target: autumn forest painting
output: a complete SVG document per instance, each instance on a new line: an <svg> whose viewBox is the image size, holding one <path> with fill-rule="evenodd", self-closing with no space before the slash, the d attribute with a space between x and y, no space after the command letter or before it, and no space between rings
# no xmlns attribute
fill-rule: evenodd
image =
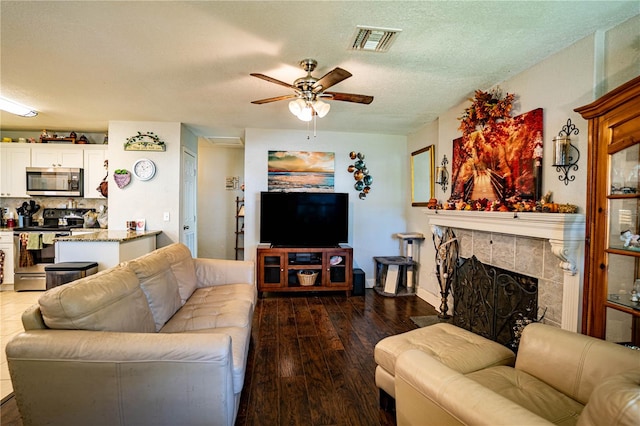
<svg viewBox="0 0 640 426"><path fill-rule="evenodd" d="M465 201L476 200L500 201L511 200L536 200L540 197L541 173L540 167L542 158L543 130L543 110L541 108L495 123L453 140L452 180L452 190L451 201L461 200Z"/></svg>

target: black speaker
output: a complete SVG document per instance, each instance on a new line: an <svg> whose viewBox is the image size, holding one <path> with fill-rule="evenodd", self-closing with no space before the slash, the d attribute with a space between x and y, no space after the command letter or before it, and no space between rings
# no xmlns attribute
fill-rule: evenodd
<svg viewBox="0 0 640 426"><path fill-rule="evenodd" d="M365 274L363 270L359 268L355 268L357 269L353 269L353 290L352 294L355 296L363 296L365 288Z"/></svg>

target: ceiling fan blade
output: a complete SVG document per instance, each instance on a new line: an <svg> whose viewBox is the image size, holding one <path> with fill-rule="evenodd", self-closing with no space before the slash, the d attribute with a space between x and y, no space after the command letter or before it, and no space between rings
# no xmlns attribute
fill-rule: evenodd
<svg viewBox="0 0 640 426"><path fill-rule="evenodd" d="M352 74L345 70L337 67L331 71L326 74L313 84L313 92L316 93L323 91L336 84L352 76Z"/></svg>
<svg viewBox="0 0 640 426"><path fill-rule="evenodd" d="M260 73L251 73L250 75L264 80L273 83L278 84L285 87L290 88L295 90L296 88L292 85L290 84L276 79Z"/></svg>
<svg viewBox="0 0 640 426"><path fill-rule="evenodd" d="M285 95L276 97L257 100L250 102L253 104L261 104L273 102L283 100L295 98L298 96L296 94L292 94L290 95Z"/></svg>
<svg viewBox="0 0 640 426"><path fill-rule="evenodd" d="M335 92L325 92L321 95L331 95L332 100L352 102L356 103L369 104L373 101L374 97L372 96L358 94L354 94Z"/></svg>

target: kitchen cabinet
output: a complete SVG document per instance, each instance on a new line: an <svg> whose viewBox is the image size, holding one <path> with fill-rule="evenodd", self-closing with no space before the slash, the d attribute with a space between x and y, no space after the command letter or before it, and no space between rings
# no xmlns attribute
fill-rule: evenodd
<svg viewBox="0 0 640 426"><path fill-rule="evenodd" d="M583 311L583 333L619 343L640 346L640 242L638 236L640 229L640 76L589 104L576 109L584 118L589 120L589 134L586 227L586 246Z"/></svg>
<svg viewBox="0 0 640 426"><path fill-rule="evenodd" d="M32 149L31 160L31 167L62 167L83 168L84 157L83 156L83 150L74 145L68 146L59 143L57 146L41 145Z"/></svg>
<svg viewBox="0 0 640 426"><path fill-rule="evenodd" d="M0 145L0 197L11 197L16 198L23 197L27 197L26 190L26 168L31 166L31 149L23 144L10 144L4 143Z"/></svg>
<svg viewBox="0 0 640 426"><path fill-rule="evenodd" d="M96 189L102 181L107 173L107 171L104 166L104 161L106 160L107 150L107 145L98 145L94 146L86 146L84 150L84 198L101 199L105 199L100 192Z"/></svg>
<svg viewBox="0 0 640 426"><path fill-rule="evenodd" d="M4 260L2 263L2 269L0 269L0 273L3 277L1 284L14 284L15 254L16 250L14 242L13 232L0 232L0 249L4 254Z"/></svg>
<svg viewBox="0 0 640 426"><path fill-rule="evenodd" d="M343 245L339 247L323 248L285 247L271 247L267 245L259 245L257 251L257 261L258 289L259 293L266 292L333 291L346 291L348 296L352 289L352 259L353 251L351 247ZM306 272L314 277L308 282L309 277L299 277L299 272Z"/></svg>

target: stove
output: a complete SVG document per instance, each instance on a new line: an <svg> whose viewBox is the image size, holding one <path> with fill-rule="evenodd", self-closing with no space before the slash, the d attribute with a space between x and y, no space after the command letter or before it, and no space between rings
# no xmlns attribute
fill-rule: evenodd
<svg viewBox="0 0 640 426"><path fill-rule="evenodd" d="M67 209L45 208L43 211L43 225L33 225L14 228L14 233L29 232L68 232L73 228L83 227L84 221L83 215L90 211L95 211L95 209L85 208Z"/></svg>
<svg viewBox="0 0 640 426"><path fill-rule="evenodd" d="M59 236L70 235L72 228L82 227L84 223L83 215L89 211L95 211L95 209L80 208L76 209L52 209L44 208L43 213L43 224L14 228L14 237L17 250L16 257L17 261L14 276L14 291L33 290L46 290L46 276L45 267L55 263L55 247L52 234ZM33 238L38 239L36 245L31 241Z"/></svg>

